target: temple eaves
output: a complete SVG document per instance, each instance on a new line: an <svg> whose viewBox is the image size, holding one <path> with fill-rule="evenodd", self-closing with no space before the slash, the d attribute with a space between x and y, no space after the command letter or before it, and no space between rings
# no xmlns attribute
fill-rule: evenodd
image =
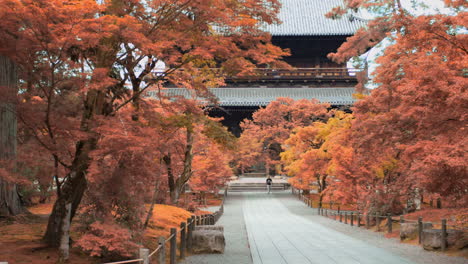
<svg viewBox="0 0 468 264"><path fill-rule="evenodd" d="M210 91L218 98L219 106L224 107L249 107L253 106L260 107L265 106L279 97L288 97L295 100L306 99L316 99L321 102L325 102L336 106L351 105L357 100L352 96L355 92L354 87L312 88L300 88L296 87L278 88L269 88L238 87L234 88L211 88ZM174 99L178 97L200 100L202 104L210 105L207 100L196 96L194 92L183 88L168 88L160 91L164 95ZM158 91L149 91L146 96L158 98Z"/></svg>

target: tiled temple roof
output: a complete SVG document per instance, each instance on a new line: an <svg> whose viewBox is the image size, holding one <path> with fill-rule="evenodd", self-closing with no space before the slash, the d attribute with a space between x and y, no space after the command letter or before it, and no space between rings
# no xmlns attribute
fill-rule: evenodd
<svg viewBox="0 0 468 264"><path fill-rule="evenodd" d="M343 0L280 0L282 7L278 17L282 22L282 24L276 25L269 25L265 26L265 30L275 36L311 36L344 35L353 35L356 31L358 29L366 24L365 20L353 16L345 15L341 18L337 19L330 19L325 17L325 14L331 11L333 7L343 6Z"/></svg>
<svg viewBox="0 0 468 264"><path fill-rule="evenodd" d="M299 88L295 87L287 88L248 88L213 88L209 90L219 99L219 106L265 106L279 97L289 97L295 100L304 99L316 99L322 102L327 102L333 105L352 105L356 100L352 97L355 92L354 87L338 88ZM168 88L161 91L167 96L183 96L186 98L194 98L191 92L186 89L180 88ZM157 97L157 93L153 91L148 92L149 97Z"/></svg>

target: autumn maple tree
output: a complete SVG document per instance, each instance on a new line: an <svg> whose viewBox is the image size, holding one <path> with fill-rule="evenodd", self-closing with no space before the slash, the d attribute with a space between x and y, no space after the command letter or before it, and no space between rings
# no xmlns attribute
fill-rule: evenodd
<svg viewBox="0 0 468 264"><path fill-rule="evenodd" d="M158 177L159 163L149 159L158 157L154 150L163 145L157 139L159 135L153 125L159 121L158 107L141 95L149 88L170 83L207 95L206 87L223 84L223 73L235 74L251 70L258 64L275 64L277 59L286 53L269 43L270 36L259 30L260 23L274 23L280 5L274 0L266 2L257 0L239 1L138 1L116 0L101 2L89 0L39 0L0 0L0 17L1 53L12 59L20 69L20 91L17 95L19 121L26 141L36 143L37 151L50 156L49 165L53 172L49 177L54 183L57 197L44 239L50 245L59 247L62 260L68 259L70 224L77 212L84 196L89 194L100 207L109 209L98 222L119 220L133 222L137 219L126 219L131 214L122 210L143 208L143 203L136 207L121 201L105 201L105 195L128 197L145 189L145 182L154 183ZM157 74L153 73L157 65L162 62L167 70ZM103 187L96 183L103 181L113 181L114 187ZM94 163L102 165L107 171L97 170ZM190 136L187 132L186 147L190 145ZM103 228L103 224L95 224L93 228ZM114 207L116 215L109 215ZM190 125L186 125L186 132L190 131ZM189 175L190 166L185 166ZM120 183L122 188L115 189Z"/></svg>
<svg viewBox="0 0 468 264"><path fill-rule="evenodd" d="M271 167L280 164L280 154L283 150L282 145L294 128L306 126L318 120L326 120L329 115L327 108L330 106L324 103L320 103L316 100L301 100L295 101L290 98L279 98L272 102L264 108L262 108L253 114L252 120L246 120L241 124L243 131L243 137L251 137L261 143L260 153L261 159L265 164L268 174Z"/></svg>
<svg viewBox="0 0 468 264"><path fill-rule="evenodd" d="M336 8L328 16L335 18L360 8L367 8L376 14L366 27L360 30L329 57L338 62L344 62L354 56L358 56L384 39L389 43L377 61L379 65L373 74L373 82L376 88L365 95L352 108L354 119L339 133L330 133L326 139L334 144L320 146L306 145L318 140L319 131L327 131L315 126L296 130L288 141L292 148L283 153L283 157L289 164L288 171L300 179L310 180L314 175L326 173L332 175L334 180L328 182L325 193L345 203L357 203L359 209L383 213L401 213L405 207L408 212L416 208L415 201L423 195L440 195L453 206L466 206L466 186L468 179L466 171L466 139L465 135L467 94L466 66L467 62L467 36L463 31L466 20L466 4L459 1L445 1L450 11L446 14L413 15L398 1L345 1L345 7ZM360 83L360 88L365 87L366 83ZM327 147L325 152L321 147Z"/></svg>
<svg viewBox="0 0 468 264"><path fill-rule="evenodd" d="M285 170L290 176L294 176L290 180L291 184L296 188L303 190L307 192L316 188L319 195L319 207L322 207L322 201L329 184L336 180L334 168L334 159L340 155L340 152L333 152L334 148L341 147L343 143L338 139L345 133L345 129L349 129L352 118L352 114L348 114L341 111L330 111L331 117L326 121L317 121L308 126L303 127L299 127L292 131L291 135L284 143L285 151L281 153L281 160L285 166ZM348 192L352 190L345 190Z"/></svg>

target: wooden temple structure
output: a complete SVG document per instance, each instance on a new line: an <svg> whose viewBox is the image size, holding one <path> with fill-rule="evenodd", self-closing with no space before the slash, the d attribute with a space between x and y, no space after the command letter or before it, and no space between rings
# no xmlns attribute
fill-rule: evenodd
<svg viewBox="0 0 468 264"><path fill-rule="evenodd" d="M262 68L256 70L256 74L245 76L227 77L226 82L228 86L210 89L213 94L219 98L219 106L212 109L209 114L216 117L224 117L224 123L235 135L239 136L241 131L239 126L240 122L246 118L251 118L253 112L279 97L290 97L294 99L317 99L322 102L328 102L334 107L346 108L353 104L356 100L352 97L357 80L354 72L344 65L335 63L327 58L327 54L335 52L342 43L358 29L365 25L365 21L353 16L344 16L339 19L329 19L324 16L333 8L343 4L343 0L281 0L282 6L279 17L283 24L265 26L265 30L271 33L273 44L290 50L292 55L284 59L288 63L295 68L289 69L278 69ZM178 88L170 88L164 91L167 95L191 97L189 90Z"/></svg>

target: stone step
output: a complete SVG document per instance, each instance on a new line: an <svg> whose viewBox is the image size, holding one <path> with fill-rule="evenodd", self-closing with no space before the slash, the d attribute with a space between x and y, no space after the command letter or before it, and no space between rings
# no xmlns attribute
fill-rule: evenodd
<svg viewBox="0 0 468 264"><path fill-rule="evenodd" d="M238 186L243 186L247 187L252 186L259 186L266 187L266 183L239 183L233 182L235 183L229 183L230 188L231 187ZM281 187L285 185L290 185L286 183L272 183L272 186L281 186Z"/></svg>
<svg viewBox="0 0 468 264"><path fill-rule="evenodd" d="M264 172L253 172L251 173L245 173L240 176L242 177L266 177L266 173Z"/></svg>
<svg viewBox="0 0 468 264"><path fill-rule="evenodd" d="M266 191L267 189L267 188L264 184L263 186L257 185L244 185L242 186L229 186L228 191L236 192L237 191ZM286 185L276 185L271 187L272 190L285 190L289 187Z"/></svg>

